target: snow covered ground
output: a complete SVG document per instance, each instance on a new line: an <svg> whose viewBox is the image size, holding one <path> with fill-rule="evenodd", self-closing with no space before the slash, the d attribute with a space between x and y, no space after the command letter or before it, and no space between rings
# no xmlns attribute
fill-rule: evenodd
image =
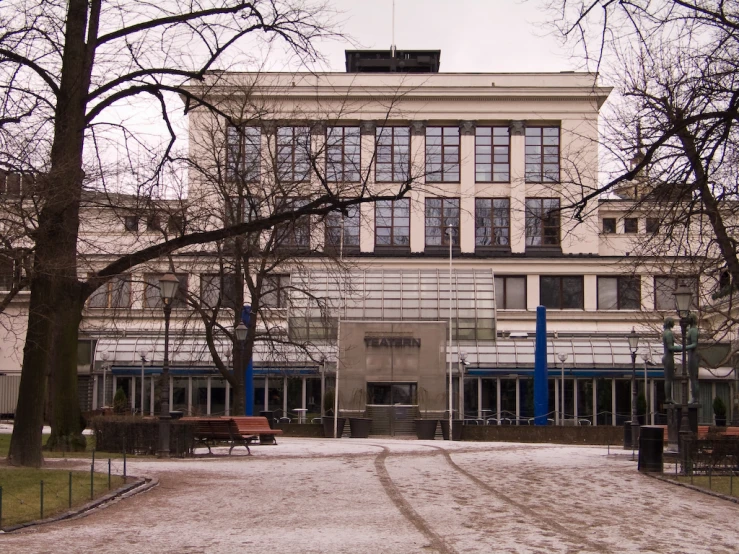
<svg viewBox="0 0 739 554"><path fill-rule="evenodd" d="M624 451L609 457L605 448L501 443L457 443L379 438L338 440L282 438L277 446L254 446L250 458L238 447L231 457L163 461L129 459L129 474L158 476L161 484L150 491L93 511L85 517L0 536L0 551L12 553L75 552L147 552L352 553L487 553L494 552L547 553L572 552L735 553L739 547L739 505L640 475Z"/></svg>

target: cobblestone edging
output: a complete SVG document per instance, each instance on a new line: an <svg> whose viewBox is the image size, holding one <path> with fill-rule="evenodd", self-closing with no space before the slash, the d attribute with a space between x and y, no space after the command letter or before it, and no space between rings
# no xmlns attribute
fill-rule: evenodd
<svg viewBox="0 0 739 554"><path fill-rule="evenodd" d="M738 504L739 504L739 498L727 495L687 483L684 483L671 479L660 474L644 473L644 475L675 485L699 492Z"/></svg>
<svg viewBox="0 0 739 554"><path fill-rule="evenodd" d="M36 520L0 529L0 533L9 533L34 526L52 523L85 515L89 511L113 500L126 498L149 490L158 485L159 480L151 477L130 477L135 481L107 494L100 497L77 508L42 520Z"/></svg>

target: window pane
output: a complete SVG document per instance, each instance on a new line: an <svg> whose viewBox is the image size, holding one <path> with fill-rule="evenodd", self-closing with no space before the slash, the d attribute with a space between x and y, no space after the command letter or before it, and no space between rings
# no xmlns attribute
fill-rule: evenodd
<svg viewBox="0 0 739 554"><path fill-rule="evenodd" d="M618 299L617 295L618 291L618 278L602 277L598 277L597 285L598 289L598 310L613 310L618 308Z"/></svg>

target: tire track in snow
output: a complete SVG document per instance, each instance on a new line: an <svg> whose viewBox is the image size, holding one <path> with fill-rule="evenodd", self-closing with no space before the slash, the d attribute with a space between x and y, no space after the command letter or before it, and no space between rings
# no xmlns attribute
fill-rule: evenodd
<svg viewBox="0 0 739 554"><path fill-rule="evenodd" d="M453 469L473 482L479 487L490 493L503 502L510 505L530 518L532 524L537 524L547 527L559 534L564 536L573 541L587 546L597 552L610 553L611 551L609 546L602 543L596 542L568 529L554 519L515 500L459 466L452 459L449 451L439 447L431 446L439 451L444 457L448 465Z"/></svg>
<svg viewBox="0 0 739 554"><path fill-rule="evenodd" d="M385 461L390 454L389 448L382 446L382 451L375 459L374 464L379 479L386 493L392 502L405 518L419 530L430 542L430 546L438 552L442 554L457 554L455 550L427 525L423 518L415 511L400 491L395 485L385 465Z"/></svg>

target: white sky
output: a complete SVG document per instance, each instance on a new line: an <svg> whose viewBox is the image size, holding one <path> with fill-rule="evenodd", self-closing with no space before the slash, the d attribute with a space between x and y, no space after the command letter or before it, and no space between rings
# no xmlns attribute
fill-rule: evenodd
<svg viewBox="0 0 739 554"><path fill-rule="evenodd" d="M542 0L395 0L395 42L398 49L428 49L441 50L441 72L500 72L559 71L576 69L575 64L568 59L567 52L544 28L547 15L542 10ZM392 41L392 0L334 0L330 3L343 13L344 32L358 42L361 47L371 49L389 49ZM328 58L332 71L344 71L344 50L354 47L345 43L331 42L321 44L321 50Z"/></svg>

